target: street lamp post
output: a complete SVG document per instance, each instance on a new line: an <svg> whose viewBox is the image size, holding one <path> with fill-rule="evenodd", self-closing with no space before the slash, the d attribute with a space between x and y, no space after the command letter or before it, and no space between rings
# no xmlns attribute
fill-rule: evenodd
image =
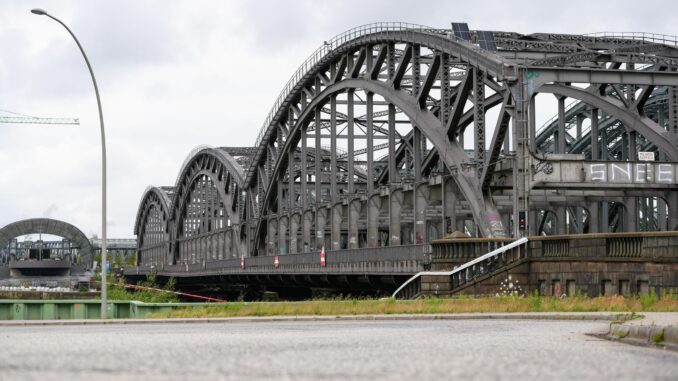
<svg viewBox="0 0 678 381"><path fill-rule="evenodd" d="M85 52L77 38L69 28L62 21L51 15L42 9L37 8L30 11L34 14L47 16L60 24L65 28L75 41L85 61L93 83L98 107L101 136L102 160L102 228L101 265L102 269L101 276L101 318L106 320L107 316L106 266L107 255L106 212L106 154L105 135L103 115L101 103L97 83L91 65Z"/></svg>

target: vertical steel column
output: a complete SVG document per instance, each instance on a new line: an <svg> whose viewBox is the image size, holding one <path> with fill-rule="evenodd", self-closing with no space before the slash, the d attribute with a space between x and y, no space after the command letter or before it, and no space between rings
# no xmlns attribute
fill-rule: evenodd
<svg viewBox="0 0 678 381"><path fill-rule="evenodd" d="M609 160L609 155L607 134L607 129L598 130L600 137L600 158L603 160ZM601 227L600 232L605 233L609 232L609 201L603 201L601 207Z"/></svg>
<svg viewBox="0 0 678 381"><path fill-rule="evenodd" d="M668 230L678 230L678 191L675 190L668 193L667 201L668 207L668 225L669 223Z"/></svg>
<svg viewBox="0 0 678 381"><path fill-rule="evenodd" d="M450 63L449 54L443 53L441 57L441 65L439 73L441 98L440 102L441 104L440 119L443 126L447 126L449 120L451 108L450 101L451 96L450 81Z"/></svg>
<svg viewBox="0 0 678 381"><path fill-rule="evenodd" d="M667 130L673 134L678 135L678 86L668 86L668 105L669 111L668 115L669 117Z"/></svg>
<svg viewBox="0 0 678 381"><path fill-rule="evenodd" d="M349 196L347 223L348 233L348 239L347 248L359 248L358 235L358 227L360 215L360 199L354 199L356 191L355 187L354 162L354 90L350 88L347 95L347 110L348 148L347 169L348 175L347 188L347 192ZM359 203L357 213L355 211L355 202Z"/></svg>
<svg viewBox="0 0 678 381"><path fill-rule="evenodd" d="M330 189L331 207L330 211L331 215L331 240L332 250L337 250L341 249L340 244L342 209L342 205L337 203L339 200L338 195L339 191L337 181L338 168L337 167L337 142L338 138L337 133L337 123L336 119L337 107L336 95L332 95L330 98L330 108L331 112L330 119L330 133L331 137L330 160Z"/></svg>
<svg viewBox="0 0 678 381"><path fill-rule="evenodd" d="M476 69L473 71L474 75L473 79L474 114L474 141L475 147L474 151L475 155L474 159L477 166L477 174L479 178L482 174L481 169L485 162L485 107L484 103L485 99L485 89L484 79L485 73L480 70Z"/></svg>
<svg viewBox="0 0 678 381"><path fill-rule="evenodd" d="M323 200L321 196L322 192L323 162L322 157L321 138L322 122L321 115L321 111L320 107L315 109L315 180L315 200L316 208L321 204Z"/></svg>
<svg viewBox="0 0 678 381"><path fill-rule="evenodd" d="M600 156L599 139L599 129L598 108L591 108L591 129L590 133L591 145L591 160L598 160Z"/></svg>
<svg viewBox="0 0 678 381"><path fill-rule="evenodd" d="M403 195L401 190L396 191L396 183L399 179L398 171L396 167L395 144L395 106L389 103L388 108L388 123L389 127L388 131L389 171L388 179L390 184L389 189L389 246L400 245L401 237L400 215L402 202L397 199L396 194Z"/></svg>
<svg viewBox="0 0 678 381"><path fill-rule="evenodd" d="M403 200L403 191L399 189L391 189L389 200L389 205L390 207L389 212L390 222L389 231L390 239L389 246L399 246L401 243L401 221L402 217L401 215Z"/></svg>
<svg viewBox="0 0 678 381"><path fill-rule="evenodd" d="M303 214L302 246L302 252L306 252L312 249L311 232L311 226L313 222L314 217L313 212L309 211L305 211Z"/></svg>
<svg viewBox="0 0 678 381"><path fill-rule="evenodd" d="M640 216L638 212L639 201L644 201L644 198L626 197L625 199L626 209L626 227L627 231L635 232L639 230L639 222ZM627 130L627 140L628 144L627 153L627 160L632 161L637 160L637 133L633 130Z"/></svg>
<svg viewBox="0 0 678 381"><path fill-rule="evenodd" d="M381 206L381 197L379 194L373 195L371 192L368 197L367 224L367 244L369 248L379 247L378 236L379 214Z"/></svg>
<svg viewBox="0 0 678 381"><path fill-rule="evenodd" d="M414 161L413 165L414 169L414 182L412 190L412 227L414 238L414 243L419 243L420 239L422 244L425 239L426 235L425 206L421 208L426 202L424 199L424 204L421 203L419 192L419 182L421 179L421 172L422 160L421 145L422 135L420 129L413 125L413 151Z"/></svg>
<svg viewBox="0 0 678 381"><path fill-rule="evenodd" d="M277 237L276 239L277 231L277 221L273 218L269 217L268 224L269 224L268 239L268 247L269 245L268 255L274 255L278 253L277 246Z"/></svg>
<svg viewBox="0 0 678 381"><path fill-rule="evenodd" d="M625 161L630 160L629 155L629 135L627 131L623 131L621 137L622 135L622 146L621 144L622 152L622 160ZM622 126L623 129L626 126Z"/></svg>
<svg viewBox="0 0 678 381"><path fill-rule="evenodd" d="M223 260L225 257L225 248L224 244L225 238L225 231L220 231L217 235L217 249L218 253L217 258L219 260Z"/></svg>
<svg viewBox="0 0 678 381"><path fill-rule="evenodd" d="M510 89L512 95L515 101L515 110L512 119L512 125L513 141L516 154L515 165L516 169L514 178L516 193L512 196L517 199L517 210L514 210L514 221L518 222L520 213L526 214L526 230L520 232L521 236L532 233L534 224L536 227L536 221L533 213L528 213L529 209L529 187L526 181L529 177L527 161L529 157L529 145L534 143L535 120L534 111L534 99L529 92L529 79L525 70L521 69L519 72L520 83ZM526 133L531 134L526 137Z"/></svg>
<svg viewBox="0 0 678 381"><path fill-rule="evenodd" d="M280 215L278 217L278 225L279 231L278 238L279 244L277 254L288 254L287 239L289 235L288 230L289 221L289 217Z"/></svg>
<svg viewBox="0 0 678 381"><path fill-rule="evenodd" d="M296 200L295 179L296 171L295 164L296 160L295 155L295 148L291 148L288 154L288 211L291 213L296 207Z"/></svg>
<svg viewBox="0 0 678 381"><path fill-rule="evenodd" d="M366 119L367 127L366 125L367 143L367 193L370 197L374 191L374 156L373 133L373 101L374 93L368 92L366 96Z"/></svg>
<svg viewBox="0 0 678 381"><path fill-rule="evenodd" d="M420 184L416 183L414 189L416 213L413 217L415 221L415 243L420 244L428 242L427 231L427 222L426 209L428 205L428 200L430 197L430 190L428 184Z"/></svg>
<svg viewBox="0 0 678 381"><path fill-rule="evenodd" d="M307 209L308 205L307 199L308 195L307 185L308 175L307 170L309 159L308 161L307 142L307 126L302 126L301 137L301 157L300 161L301 169L300 181L301 185L300 195L301 207L304 212Z"/></svg>
<svg viewBox="0 0 678 381"><path fill-rule="evenodd" d="M414 178L416 183L421 180L422 176L421 176L423 156L422 151L422 139L422 134L419 128L413 125L413 145L414 167Z"/></svg>
<svg viewBox="0 0 678 381"><path fill-rule="evenodd" d="M457 194L455 190L455 184L453 180L443 178L442 185L442 190L443 206L442 210L443 214L443 237L448 234L450 234L456 229L457 223Z"/></svg>
<svg viewBox="0 0 678 381"><path fill-rule="evenodd" d="M337 185L337 157L336 153L337 149L336 111L337 113L336 107L337 103L336 99L336 95L331 95L330 100L330 108L331 112L330 119L330 135L331 139L330 156L330 197L332 204L336 203L338 190Z"/></svg>
<svg viewBox="0 0 678 381"><path fill-rule="evenodd" d="M387 75L389 80L393 80L395 73L396 59L395 55L396 51L395 44L393 43L387 43L387 54L386 61Z"/></svg>
<svg viewBox="0 0 678 381"><path fill-rule="evenodd" d="M628 133L628 160L631 161L637 161L638 159L637 148L637 132L633 130L628 130L627 135Z"/></svg>
<svg viewBox="0 0 678 381"><path fill-rule="evenodd" d="M583 234L584 232L584 210L585 209L580 206L576 206L575 209L575 217L577 221L576 225L577 229L574 233Z"/></svg>
<svg viewBox="0 0 678 381"><path fill-rule="evenodd" d="M295 213L290 215L289 220L290 218L289 227L289 254L295 254L299 252L298 247L298 235L300 215L299 213Z"/></svg>
<svg viewBox="0 0 678 381"><path fill-rule="evenodd" d="M316 249L319 250L325 246L325 227L327 219L327 207L319 207L316 212Z"/></svg>
<svg viewBox="0 0 678 381"><path fill-rule="evenodd" d="M593 107L590 111L591 115L590 140L591 146L591 160L598 160L600 152L599 145L599 130L598 109ZM600 202L596 201L592 201L588 204L589 218L589 233L599 233L603 230L601 228L600 209Z"/></svg>
<svg viewBox="0 0 678 381"><path fill-rule="evenodd" d="M638 231L639 214L638 213L638 198L629 196L630 197L624 197L624 202L626 207L625 214L626 219L625 226L625 230L629 232L633 232Z"/></svg>
<svg viewBox="0 0 678 381"><path fill-rule="evenodd" d="M559 154L566 154L566 131L565 108L565 97L557 96L558 104L558 122L557 139L555 152Z"/></svg>
<svg viewBox="0 0 678 381"><path fill-rule="evenodd" d="M595 201L591 201L588 205L588 209L589 215L588 217L589 221L589 228L588 233L600 233L600 219L599 202Z"/></svg>
<svg viewBox="0 0 678 381"><path fill-rule="evenodd" d="M316 245L316 249L320 250L324 245L324 230L325 220L321 220L321 215L320 206L323 200L321 196L322 192L323 163L322 160L321 135L322 126L321 111L319 106L315 110L315 189L315 209Z"/></svg>
<svg viewBox="0 0 678 381"><path fill-rule="evenodd" d="M348 207L348 219L349 223L348 230L348 240L347 249L355 249L359 248L358 225L360 216L360 212L362 204L362 200L359 198L354 198L349 202Z"/></svg>
<svg viewBox="0 0 678 381"><path fill-rule="evenodd" d="M237 256L237 254L235 250L233 250L233 242L232 238L233 234L233 230L229 230L225 232L224 239L225 243L224 241L225 248L227 255L227 257L233 258Z"/></svg>
<svg viewBox="0 0 678 381"><path fill-rule="evenodd" d="M556 207L555 206L555 211L557 222L557 234L562 235L567 234L568 231L567 226L567 211L566 207L560 206Z"/></svg>
<svg viewBox="0 0 678 381"><path fill-rule="evenodd" d="M657 199L657 220L658 230L663 231L667 230L667 218L666 207L667 205L663 198L661 198L661 197Z"/></svg>
<svg viewBox="0 0 678 381"><path fill-rule="evenodd" d="M419 202L417 198L419 193L418 187L422 177L422 163L426 140L422 138L422 134L419 128L413 123L413 144L414 166L413 209L413 225L416 244L421 236L426 241L426 233L425 210ZM446 126L449 118L450 107L449 102L450 91L449 80L449 56L443 53L439 76L441 92L440 109L440 117L442 126ZM421 86L420 45L412 45L412 96L418 99ZM418 225L423 223L423 229Z"/></svg>
<svg viewBox="0 0 678 381"><path fill-rule="evenodd" d="M421 68L420 45L414 44L412 46L412 65L411 69L412 73L412 93L413 97L417 98L421 87ZM445 61L448 62L449 60Z"/></svg>
<svg viewBox="0 0 678 381"><path fill-rule="evenodd" d="M349 89L347 93L347 132L348 136L347 169L348 176L347 183L347 192L350 196L355 193L354 180L354 109L354 89ZM349 225L351 222L349 219Z"/></svg>
<svg viewBox="0 0 678 381"><path fill-rule="evenodd" d="M389 103L388 108L388 140L389 162L389 168L388 166L389 173L388 180L389 178L389 183L393 184L399 181L399 175L398 170L396 167L395 153L396 149L395 147L396 141L396 131L395 110L395 106Z"/></svg>
<svg viewBox="0 0 678 381"><path fill-rule="evenodd" d="M654 230L652 227L654 223L654 209L648 206L649 197L637 197L638 213L638 230L640 231L644 225L646 231Z"/></svg>
<svg viewBox="0 0 678 381"><path fill-rule="evenodd" d="M277 205L277 220L278 228L277 243L277 247L275 251L276 254L286 254L286 252L282 252L282 248L286 245L284 243L287 233L287 232L282 230L283 226L282 220L283 220L284 207L283 198L284 197L283 190L284 179L282 176L275 180L276 181L278 202Z"/></svg>
<svg viewBox="0 0 678 381"><path fill-rule="evenodd" d="M332 218L331 227L331 238L332 250L341 250L341 228L343 212L343 205L341 201L332 204L331 211Z"/></svg>
<svg viewBox="0 0 678 381"><path fill-rule="evenodd" d="M529 235L537 235L537 231L539 228L539 212L536 210L530 210L528 214L528 217L529 221L533 221L529 224Z"/></svg>

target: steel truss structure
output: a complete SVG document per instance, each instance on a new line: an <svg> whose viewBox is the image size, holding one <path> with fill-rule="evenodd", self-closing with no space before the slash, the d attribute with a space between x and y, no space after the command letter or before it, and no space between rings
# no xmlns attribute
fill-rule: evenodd
<svg viewBox="0 0 678 381"><path fill-rule="evenodd" d="M201 263L228 258L301 253L319 249L337 250L425 243L457 230L473 236L500 237L546 234L677 229L678 225L678 100L678 52L674 39L655 35L580 35L470 31L462 23L449 30L400 23L378 23L352 29L326 42L303 63L284 88L265 121L253 147L199 147L188 156L173 187L150 187L142 197L135 224L139 265ZM557 101L557 114L545 123L539 123L541 98ZM638 161L638 152L654 157L655 162Z"/></svg>

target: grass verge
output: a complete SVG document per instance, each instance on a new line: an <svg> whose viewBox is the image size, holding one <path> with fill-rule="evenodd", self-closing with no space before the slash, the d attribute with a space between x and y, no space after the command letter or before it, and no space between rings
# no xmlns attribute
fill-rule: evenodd
<svg viewBox="0 0 678 381"><path fill-rule="evenodd" d="M182 308L167 312L149 315L150 318L195 318L218 317L276 316L320 315L360 315L383 314L431 314L454 313L506 313L529 312L678 312L678 298L670 297L656 298L651 301L643 300L639 297L626 297L618 296L589 298L584 296L561 298L538 296L529 296L525 297L481 297L477 298L463 297L450 299L430 298L407 301L384 299L315 300L299 302L258 302L254 303L242 302L233 302L198 308Z"/></svg>

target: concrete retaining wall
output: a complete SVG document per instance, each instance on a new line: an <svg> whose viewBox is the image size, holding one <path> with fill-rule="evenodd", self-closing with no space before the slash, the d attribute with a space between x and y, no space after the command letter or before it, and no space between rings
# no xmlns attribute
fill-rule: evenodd
<svg viewBox="0 0 678 381"><path fill-rule="evenodd" d="M0 320L53 320L76 319L100 319L101 302L97 300L51 300L47 301L35 300L0 300ZM188 307L197 307L209 305L214 305L214 303L146 303L134 301L111 301L107 303L108 309L108 317L113 318L140 318L153 313L170 311L177 308Z"/></svg>

